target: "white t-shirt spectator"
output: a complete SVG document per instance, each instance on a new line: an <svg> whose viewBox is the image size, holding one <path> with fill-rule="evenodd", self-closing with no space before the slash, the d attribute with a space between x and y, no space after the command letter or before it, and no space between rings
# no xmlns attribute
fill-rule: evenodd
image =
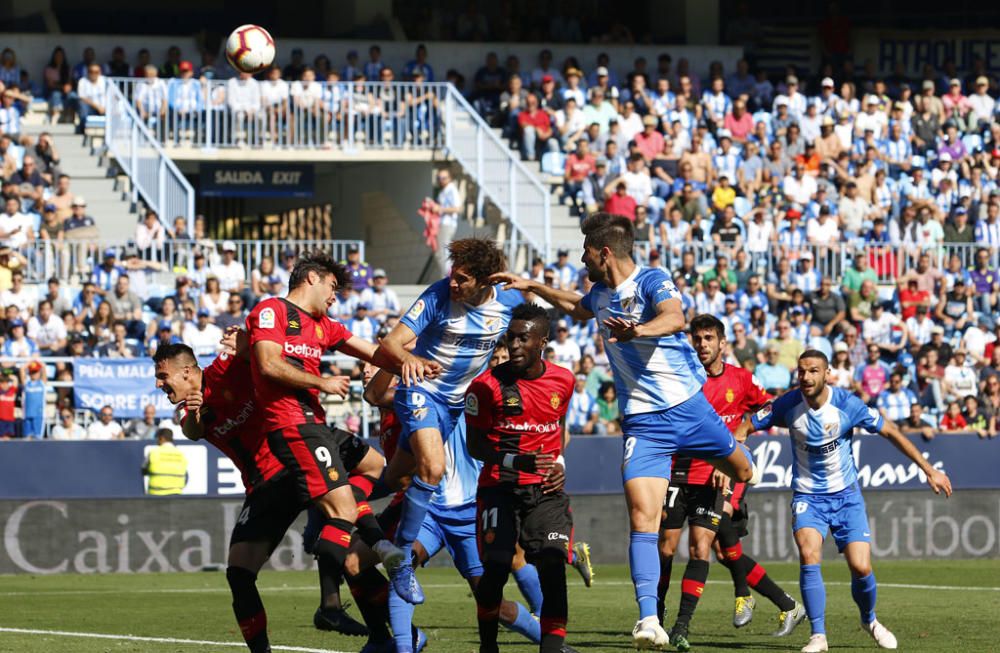
<svg viewBox="0 0 1000 653"><path fill-rule="evenodd" d="M845 230L857 234L862 230L864 219L871 211L871 205L859 196L852 199L845 196L840 199L838 206L838 212L843 222Z"/></svg>
<svg viewBox="0 0 1000 653"><path fill-rule="evenodd" d="M106 425L98 419L91 423L87 429L86 438L89 440L106 440L117 439L121 437L123 433L123 428L118 422L113 420Z"/></svg>
<svg viewBox="0 0 1000 653"><path fill-rule="evenodd" d="M29 308L35 306L37 300L33 293L29 292L25 286L20 291L16 292L10 289L0 292L0 305L4 308L12 305L17 306L20 319L27 321L30 315Z"/></svg>
<svg viewBox="0 0 1000 653"><path fill-rule="evenodd" d="M283 80L278 80L274 82L267 80L260 85L260 93L264 104L267 108L287 100L289 95L289 88L287 82Z"/></svg>
<svg viewBox="0 0 1000 653"><path fill-rule="evenodd" d="M755 253L762 253L768 251L774 231L774 226L768 215L759 225L756 220L751 220L747 226L747 236L746 247L747 251Z"/></svg>
<svg viewBox="0 0 1000 653"><path fill-rule="evenodd" d="M106 107L106 81L103 75L99 75L96 81L92 81L86 77L81 78L78 83L77 90L78 96L82 99L87 99L96 104L103 109Z"/></svg>
<svg viewBox="0 0 1000 653"><path fill-rule="evenodd" d="M652 193L652 185L650 176L645 171L637 172L625 171L622 176L628 195L632 197L638 205L646 205Z"/></svg>
<svg viewBox="0 0 1000 653"><path fill-rule="evenodd" d="M971 368L966 366L949 365L945 367L944 379L949 385L951 390L951 394L959 398L963 398L969 396L976 396L978 392L976 372Z"/></svg>
<svg viewBox="0 0 1000 653"><path fill-rule="evenodd" d="M291 96L296 99L297 105L306 108L311 108L321 102L323 98L323 87L316 81L306 83L299 81L295 81L291 86Z"/></svg>
<svg viewBox="0 0 1000 653"><path fill-rule="evenodd" d="M797 178L791 175L786 176L783 181L783 193L790 198L792 202L804 205L808 204L817 191L818 187L816 180L813 176L807 174Z"/></svg>
<svg viewBox="0 0 1000 653"><path fill-rule="evenodd" d="M227 83L226 98L230 111L250 113L260 110L261 106L261 94L260 83L252 78L244 80L237 77L230 79Z"/></svg>
<svg viewBox="0 0 1000 653"><path fill-rule="evenodd" d="M931 332L935 325L933 321L926 317L922 320L915 316L907 319L905 324L914 341L921 345L930 342L932 334Z"/></svg>
<svg viewBox="0 0 1000 653"><path fill-rule="evenodd" d="M820 219L809 220L807 228L807 238L811 244L831 244L839 241L839 228L835 220L831 218L827 218L824 224Z"/></svg>
<svg viewBox="0 0 1000 653"><path fill-rule="evenodd" d="M30 339L34 340L39 348L50 348L58 342L67 338L67 332L64 320L53 313L43 325L37 316L31 317L27 325L27 334Z"/></svg>
<svg viewBox="0 0 1000 653"><path fill-rule="evenodd" d="M383 288L381 292L376 291L374 287L367 287L361 293L360 298L360 302L368 305L371 311L387 311L390 313L399 313L400 309L400 305L398 297L392 289L387 287ZM384 314L381 319L384 321Z"/></svg>
<svg viewBox="0 0 1000 653"><path fill-rule="evenodd" d="M552 341L547 345L552 348L555 353L555 359L557 364L573 372L582 356L582 353L578 344L568 337L564 342Z"/></svg>
<svg viewBox="0 0 1000 653"><path fill-rule="evenodd" d="M32 219L23 213L19 212L12 214L4 213L0 214L0 232L11 234L1 241L2 245L16 249L23 247L28 242L28 234L34 231L34 223ZM17 229L16 233L10 233Z"/></svg>
<svg viewBox="0 0 1000 653"><path fill-rule="evenodd" d="M962 337L962 346L972 354L980 358L985 357L985 351L986 345L994 339L990 334L984 331L977 326L971 326L965 332Z"/></svg>
<svg viewBox="0 0 1000 653"><path fill-rule="evenodd" d="M437 198L437 204L444 208L457 208L461 206L461 200L457 185L454 181L452 181L439 191ZM442 213L440 217L442 226L457 226L457 213L450 213Z"/></svg>
<svg viewBox="0 0 1000 653"><path fill-rule="evenodd" d="M204 329L199 329L197 325L193 323L187 323L184 327L182 334L182 338L184 343L193 349L196 355L215 355L221 348L219 343L223 335L222 330L213 324L208 323Z"/></svg>
<svg viewBox="0 0 1000 653"><path fill-rule="evenodd" d="M81 425L74 422L68 429L61 424L57 425L50 431L50 438L56 440L82 440L87 439L87 430Z"/></svg>
<svg viewBox="0 0 1000 653"><path fill-rule="evenodd" d="M892 344L892 330L900 321L899 317L888 312L883 311L881 316L877 320L871 317L865 319L862 325L862 338L867 343L872 343L882 345L887 345Z"/></svg>
<svg viewBox="0 0 1000 653"><path fill-rule="evenodd" d="M221 261L211 267L212 272L219 280L221 290L231 291L237 288L246 278L245 266L235 259L227 265Z"/></svg>
<svg viewBox="0 0 1000 653"><path fill-rule="evenodd" d="M166 429L171 431L175 440L181 440L184 438L182 426L173 419L171 418L166 418L161 420L157 426L157 430L162 429ZM155 437L155 431L154 433L154 439Z"/></svg>

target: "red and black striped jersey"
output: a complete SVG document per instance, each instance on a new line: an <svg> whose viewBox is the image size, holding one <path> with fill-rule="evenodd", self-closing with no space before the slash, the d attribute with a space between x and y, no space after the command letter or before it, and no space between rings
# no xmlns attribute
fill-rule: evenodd
<svg viewBox="0 0 1000 653"><path fill-rule="evenodd" d="M559 456L562 450L563 421L574 388L575 378L571 371L557 365L545 364L545 370L539 378L529 380L513 378L509 362L485 371L474 379L466 392L465 416L468 427L485 431L489 440L496 450L503 454L524 454L539 451ZM541 475L517 471L487 464L482 469L479 480L480 486L540 484L543 480Z"/></svg>
<svg viewBox="0 0 1000 653"><path fill-rule="evenodd" d="M315 376L320 376L320 358L326 351L336 348L352 337L351 333L339 323L325 316L315 317L284 298L269 298L259 303L247 317L246 324L252 346L261 341L275 342L282 346L284 359L293 366ZM251 369L254 386L265 430L271 432L288 426L306 423L325 423L325 412L320 402L318 390L294 389L276 383L262 376L256 354L251 355Z"/></svg>
<svg viewBox="0 0 1000 653"><path fill-rule="evenodd" d="M248 362L223 353L204 370L202 380L203 403L202 422L204 429L204 439L218 448L232 460L241 473L244 485L248 494L256 487L274 477L284 470L283 466L270 450L257 408L249 366Z"/></svg>
<svg viewBox="0 0 1000 653"><path fill-rule="evenodd" d="M735 432L747 412L755 411L773 399L750 372L744 368L724 363L722 374L708 377L702 389L706 397L731 432ZM686 457L674 457L671 473L671 482L679 484L702 485L710 483L714 468L703 460Z"/></svg>

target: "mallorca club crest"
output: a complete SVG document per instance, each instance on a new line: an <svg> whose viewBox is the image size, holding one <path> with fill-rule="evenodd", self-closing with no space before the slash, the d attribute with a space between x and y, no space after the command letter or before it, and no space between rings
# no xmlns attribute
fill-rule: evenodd
<svg viewBox="0 0 1000 653"><path fill-rule="evenodd" d="M558 410L561 403L561 400L558 393L552 392L550 399L550 404L553 409Z"/></svg>
<svg viewBox="0 0 1000 653"><path fill-rule="evenodd" d="M727 403L732 403L735 398L735 394L733 388L727 388L726 392L725 397Z"/></svg>
<svg viewBox="0 0 1000 653"><path fill-rule="evenodd" d="M324 332L323 327L316 323L315 328L315 335L317 339L322 340L323 340L324 336Z"/></svg>

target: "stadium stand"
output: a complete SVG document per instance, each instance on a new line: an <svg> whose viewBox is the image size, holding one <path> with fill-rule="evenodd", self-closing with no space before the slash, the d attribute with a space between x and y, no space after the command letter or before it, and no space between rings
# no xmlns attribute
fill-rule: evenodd
<svg viewBox="0 0 1000 653"><path fill-rule="evenodd" d="M5 367L17 385L28 379L27 359L40 355L57 401L48 409L46 431L72 402L70 357L82 354L112 358L148 355L162 338L180 338L209 352L216 327L236 323L260 298L280 293L296 253L319 242L216 242L189 211L186 199L159 212L119 153L104 150L110 105L137 119L164 161L184 148L277 152L285 150L441 150L462 118L489 125L488 142L507 148L503 156L525 159L516 168L525 185L544 189L549 238L513 263L543 282L586 291L586 275L578 267L577 219L598 209L627 214L637 226L636 258L673 270L689 316L705 311L723 318L732 341L730 358L783 386L797 350L816 347L833 358L836 384L851 389L903 427L926 434L963 427L992 438L1000 429L1000 326L996 319L1000 289L1000 124L997 119L997 81L980 65L966 78L931 69L919 80L830 67L777 75L741 60L729 71L718 62L699 72L664 52L653 61L554 60L544 49L535 63L493 52L470 81L430 58L403 62L321 56L272 68L258 80L203 59L200 65L174 55L162 66L117 50L105 65L91 49L74 65L58 47L45 69L0 75L4 212L0 217L0 303L3 307L4 355L22 363ZM595 326L555 314L552 359L584 375L603 431L615 432L604 390L609 371ZM396 285L396 293L365 287L346 291L332 310L340 320L373 338L407 306L419 287ZM99 168L111 156L127 174L115 182ZM479 29L480 21L468 16L451 27L457 35ZM337 242L337 255L344 258L364 242ZM571 21L554 22L554 35L581 29ZM459 160L473 177L475 150Z"/></svg>

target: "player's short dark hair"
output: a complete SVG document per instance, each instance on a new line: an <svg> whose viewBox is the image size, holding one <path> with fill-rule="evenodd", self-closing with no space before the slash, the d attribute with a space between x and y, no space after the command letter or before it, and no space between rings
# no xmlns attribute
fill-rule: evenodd
<svg viewBox="0 0 1000 653"><path fill-rule="evenodd" d="M542 335L547 337L550 331L550 319L547 312L541 307L533 303L522 303L513 309L511 317L511 321L520 320L531 322L535 327L536 331Z"/></svg>
<svg viewBox="0 0 1000 653"><path fill-rule="evenodd" d="M829 367L829 359L824 352L814 349L810 349L805 351L800 355L798 360L800 361L804 359L818 359L822 361L825 367Z"/></svg>
<svg viewBox="0 0 1000 653"><path fill-rule="evenodd" d="M197 365L197 359L191 347L182 343L168 343L158 347L153 357L154 364L176 359L183 359L185 363Z"/></svg>
<svg viewBox="0 0 1000 653"><path fill-rule="evenodd" d="M635 238L633 223L628 217L604 212L597 212L586 218L580 227L585 237L584 246L599 249L606 247L614 253L616 257L621 258L631 257Z"/></svg>
<svg viewBox="0 0 1000 653"><path fill-rule="evenodd" d="M689 329L689 333L693 335L698 331L711 330L715 331L720 341L725 340L725 326L718 318L710 314L700 314L692 318Z"/></svg>
<svg viewBox="0 0 1000 653"><path fill-rule="evenodd" d="M479 282L484 283L494 274L504 272L507 267L507 260L500 249L493 240L486 238L472 237L452 241L448 246L449 255L453 268L461 267Z"/></svg>
<svg viewBox="0 0 1000 653"><path fill-rule="evenodd" d="M334 275L339 289L351 284L351 277L345 266L335 261L328 253L317 250L304 252L300 255L290 274L288 288L292 290L302 285L307 280L309 272L314 272L323 277Z"/></svg>

